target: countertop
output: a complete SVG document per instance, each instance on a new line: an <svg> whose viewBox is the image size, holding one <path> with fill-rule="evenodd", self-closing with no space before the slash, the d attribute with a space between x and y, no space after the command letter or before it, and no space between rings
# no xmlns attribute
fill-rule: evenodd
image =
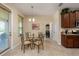
<svg viewBox="0 0 79 59"><path fill-rule="evenodd" d="M68 34L65 33L61 33L64 35L79 35L79 34L67 33Z"/></svg>

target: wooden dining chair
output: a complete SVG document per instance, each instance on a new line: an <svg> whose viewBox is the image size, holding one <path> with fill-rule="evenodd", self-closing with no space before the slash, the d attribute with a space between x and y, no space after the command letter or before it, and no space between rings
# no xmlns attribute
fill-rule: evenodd
<svg viewBox="0 0 79 59"><path fill-rule="evenodd" d="M24 35L23 34L19 35L21 36L21 51L22 49L24 54L25 52L25 47L27 46L28 48L28 44L31 48L31 41L24 40Z"/></svg>
<svg viewBox="0 0 79 59"><path fill-rule="evenodd" d="M26 40L29 40L30 34L28 31L27 33L25 33Z"/></svg>
<svg viewBox="0 0 79 59"><path fill-rule="evenodd" d="M39 40L41 40L42 49L44 49L44 37L43 33L39 33L41 34L38 34Z"/></svg>
<svg viewBox="0 0 79 59"><path fill-rule="evenodd" d="M34 45L37 46L38 50L38 54L40 50L41 45L44 50L43 42L44 43L42 34L41 36L39 36L33 40L36 40L34 41Z"/></svg>

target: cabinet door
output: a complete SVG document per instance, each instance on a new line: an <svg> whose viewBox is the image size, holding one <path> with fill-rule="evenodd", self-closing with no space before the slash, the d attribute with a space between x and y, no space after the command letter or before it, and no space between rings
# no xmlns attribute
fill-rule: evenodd
<svg viewBox="0 0 79 59"><path fill-rule="evenodd" d="M76 11L76 19L79 19L79 11Z"/></svg>
<svg viewBox="0 0 79 59"><path fill-rule="evenodd" d="M75 13L72 13L71 11L70 16L70 28L74 28L75 26L76 21L75 18Z"/></svg>
<svg viewBox="0 0 79 59"><path fill-rule="evenodd" d="M73 37L71 36L67 36L66 40L67 38L67 47L69 48L73 48Z"/></svg>
<svg viewBox="0 0 79 59"><path fill-rule="evenodd" d="M61 44L65 47L67 47L67 43L66 36L65 35L61 35Z"/></svg>
<svg viewBox="0 0 79 59"><path fill-rule="evenodd" d="M61 35L61 43L64 47L63 39L64 41L64 35Z"/></svg>
<svg viewBox="0 0 79 59"><path fill-rule="evenodd" d="M79 37L77 36L75 36L74 43L74 48L79 48Z"/></svg>
<svg viewBox="0 0 79 59"><path fill-rule="evenodd" d="M63 20L61 20L62 28L69 28L69 13L65 13L67 14L62 15L61 19Z"/></svg>
<svg viewBox="0 0 79 59"><path fill-rule="evenodd" d="M64 25L64 15L61 15L61 26L63 29Z"/></svg>
<svg viewBox="0 0 79 59"><path fill-rule="evenodd" d="M75 39L74 42L74 48L78 48L79 46L79 39Z"/></svg>
<svg viewBox="0 0 79 59"><path fill-rule="evenodd" d="M65 36L63 35L61 35L61 43L64 47L64 42Z"/></svg>

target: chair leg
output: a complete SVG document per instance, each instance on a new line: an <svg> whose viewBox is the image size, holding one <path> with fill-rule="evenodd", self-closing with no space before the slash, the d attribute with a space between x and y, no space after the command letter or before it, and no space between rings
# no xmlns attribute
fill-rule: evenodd
<svg viewBox="0 0 79 59"><path fill-rule="evenodd" d="M23 49L23 45L21 45L21 52Z"/></svg>
<svg viewBox="0 0 79 59"><path fill-rule="evenodd" d="M42 42L42 48L44 51L44 44Z"/></svg>
<svg viewBox="0 0 79 59"><path fill-rule="evenodd" d="M23 53L25 53L25 46L23 46Z"/></svg>
<svg viewBox="0 0 79 59"><path fill-rule="evenodd" d="M32 51L32 44L30 44L30 47Z"/></svg>
<svg viewBox="0 0 79 59"><path fill-rule="evenodd" d="M32 49L36 48L35 47L35 44L32 44Z"/></svg>
<svg viewBox="0 0 79 59"><path fill-rule="evenodd" d="M32 49L32 44L30 44L30 48Z"/></svg>
<svg viewBox="0 0 79 59"><path fill-rule="evenodd" d="M39 44L38 46L38 54L39 52Z"/></svg>
<svg viewBox="0 0 79 59"><path fill-rule="evenodd" d="M22 44L21 46L21 52L22 50Z"/></svg>

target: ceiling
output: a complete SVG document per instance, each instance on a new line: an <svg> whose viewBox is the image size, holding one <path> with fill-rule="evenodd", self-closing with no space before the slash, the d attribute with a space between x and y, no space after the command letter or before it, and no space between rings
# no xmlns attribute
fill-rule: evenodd
<svg viewBox="0 0 79 59"><path fill-rule="evenodd" d="M61 7L62 8L67 8L78 9L79 7L79 3L63 3Z"/></svg>
<svg viewBox="0 0 79 59"><path fill-rule="evenodd" d="M41 15L53 15L56 11L59 6L60 3L5 3L8 5L12 6L22 13L26 16L28 15L29 16L36 15L34 16L38 15L36 16ZM59 7L62 8L79 8L79 3L61 3L63 4ZM31 8L32 5L34 8Z"/></svg>
<svg viewBox="0 0 79 59"><path fill-rule="evenodd" d="M56 3L8 3L6 4L12 6L24 14L25 16L30 15L30 16L35 15L35 16L38 15L36 16L41 15L53 15L57 9L58 4ZM31 8L32 5L34 8Z"/></svg>

